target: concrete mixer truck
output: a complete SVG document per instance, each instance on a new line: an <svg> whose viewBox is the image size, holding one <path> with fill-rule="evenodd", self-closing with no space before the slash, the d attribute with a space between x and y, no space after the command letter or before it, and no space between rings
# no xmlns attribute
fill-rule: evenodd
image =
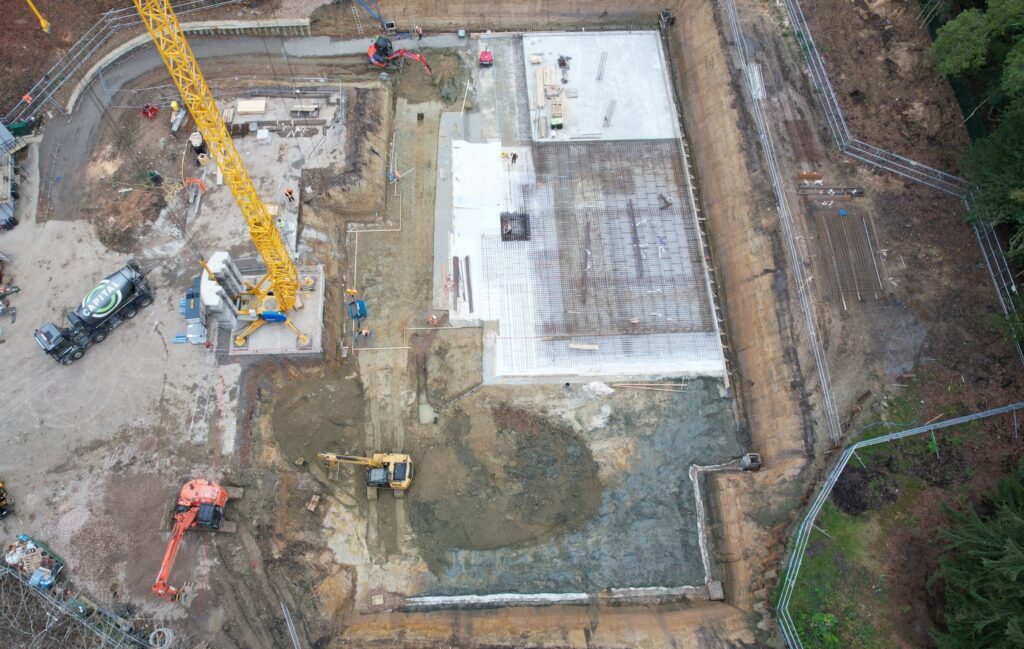
<svg viewBox="0 0 1024 649"><path fill-rule="evenodd" d="M48 322L34 332L35 339L43 351L62 364L69 364L82 357L89 346L105 339L109 332L124 322L135 317L139 309L150 305L153 300L153 291L145 275L135 260L130 260L123 268L105 278L87 294L78 307L67 315L70 327L64 328Z"/></svg>

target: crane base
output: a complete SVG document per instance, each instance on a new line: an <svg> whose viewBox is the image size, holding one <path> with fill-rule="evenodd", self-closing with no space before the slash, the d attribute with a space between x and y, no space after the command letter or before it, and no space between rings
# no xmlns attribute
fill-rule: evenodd
<svg viewBox="0 0 1024 649"><path fill-rule="evenodd" d="M293 309L286 314L289 320L302 336L297 336L288 326L278 323L268 323L249 334L243 347L236 346L233 335L228 342L228 356L284 354L313 354L322 353L324 300L325 288L322 266L307 266L299 268L300 277L313 279L311 290L303 290L301 296L302 308ZM244 275L243 279L255 283L262 277ZM218 335L226 335L225 331L220 331Z"/></svg>

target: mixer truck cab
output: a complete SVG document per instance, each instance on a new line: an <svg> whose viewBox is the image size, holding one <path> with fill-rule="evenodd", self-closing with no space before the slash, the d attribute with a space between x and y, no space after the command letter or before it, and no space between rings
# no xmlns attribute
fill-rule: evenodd
<svg viewBox="0 0 1024 649"><path fill-rule="evenodd" d="M71 327L62 327L49 321L34 332L35 339L44 352L62 364L69 364L82 357L89 346L104 340L109 332L127 320L134 318L139 309L150 305L153 300L152 288L137 262L132 259L121 269L105 278L91 291L87 294L78 307L66 316Z"/></svg>

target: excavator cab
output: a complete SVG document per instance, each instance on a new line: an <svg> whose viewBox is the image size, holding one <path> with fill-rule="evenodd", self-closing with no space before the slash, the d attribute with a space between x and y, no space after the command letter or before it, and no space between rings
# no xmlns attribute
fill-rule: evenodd
<svg viewBox="0 0 1024 649"><path fill-rule="evenodd" d="M224 516L223 507L219 507L212 503L204 503L199 505L199 510L197 514L196 523L197 526L217 530L219 528Z"/></svg>
<svg viewBox="0 0 1024 649"><path fill-rule="evenodd" d="M388 64L389 60L393 53L392 44L391 40L385 36L383 35L377 37L370 47L368 54L371 64L377 67L384 67Z"/></svg>

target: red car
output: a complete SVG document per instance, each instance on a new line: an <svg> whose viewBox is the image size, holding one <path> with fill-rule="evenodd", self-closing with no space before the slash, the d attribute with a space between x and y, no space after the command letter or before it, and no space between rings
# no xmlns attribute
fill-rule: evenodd
<svg viewBox="0 0 1024 649"><path fill-rule="evenodd" d="M479 59L479 63L481 67L491 67L493 64L493 54L490 50L485 50L480 53Z"/></svg>

